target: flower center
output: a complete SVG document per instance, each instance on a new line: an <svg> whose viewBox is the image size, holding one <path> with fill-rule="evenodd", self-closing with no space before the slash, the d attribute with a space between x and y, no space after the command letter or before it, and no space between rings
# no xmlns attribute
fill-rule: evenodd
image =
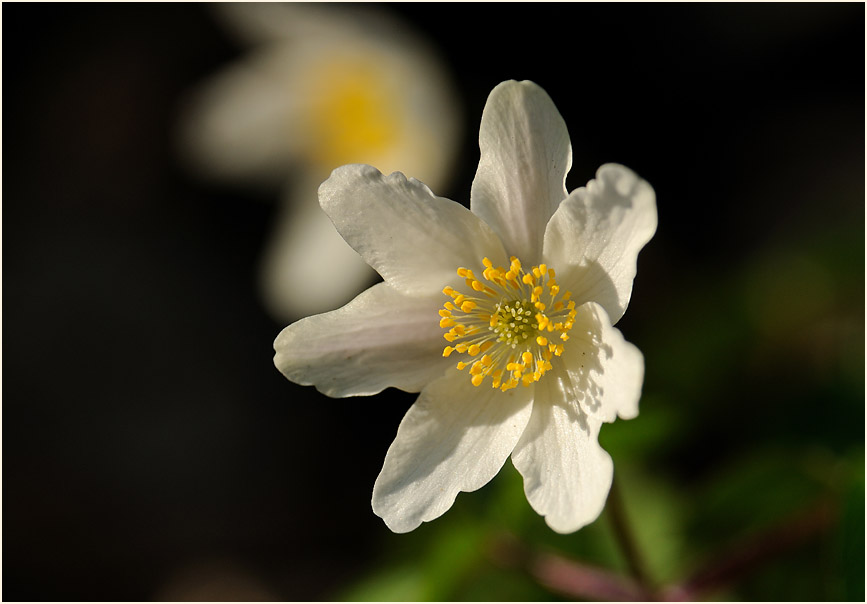
<svg viewBox="0 0 867 604"><path fill-rule="evenodd" d="M468 295L447 286L442 292L451 298L440 311L440 327L450 329L443 337L452 344L444 348L442 356L447 357L454 352L472 357L457 364L459 370L469 367L472 384L478 387L486 378L490 378L492 387L505 391L520 385L527 386L537 381L552 368L551 358L562 354L576 315L575 302L569 300L571 293L567 291L561 294L554 270L541 263L525 272L518 258L512 256L510 268L494 267L488 258L482 259L485 267L482 280L478 280L471 269L457 268L457 274L464 278L472 293Z"/></svg>
<svg viewBox="0 0 867 604"><path fill-rule="evenodd" d="M400 133L400 108L395 104L386 75L378 64L356 57L333 57L325 60L312 84L316 100L309 122L314 133L312 142L314 157L324 165L331 166L369 160L387 152L395 145Z"/></svg>

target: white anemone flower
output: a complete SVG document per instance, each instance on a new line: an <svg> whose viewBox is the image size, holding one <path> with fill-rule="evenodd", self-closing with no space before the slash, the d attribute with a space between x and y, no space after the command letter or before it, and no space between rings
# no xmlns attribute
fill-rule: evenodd
<svg viewBox="0 0 867 604"><path fill-rule="evenodd" d="M587 185L568 193L564 182L571 165L571 147L566 125L548 95L535 83L508 81L494 88L484 109L479 136L481 159L471 190L471 209L433 194L423 182L396 173L386 176L366 164L341 166L319 187L320 203L343 237L384 279L339 310L303 319L285 328L275 340L275 364L288 379L334 397L376 394L388 386L421 393L401 422L373 489L372 508L394 532L406 532L445 513L460 491L475 491L494 477L509 456L523 477L527 500L555 532L570 533L595 520L602 511L613 476L612 460L596 441L602 423L637 416L644 369L642 354L614 328L630 300L638 253L654 234L657 223L655 193L649 184L621 165L604 164Z"/></svg>
<svg viewBox="0 0 867 604"><path fill-rule="evenodd" d="M282 201L263 261L259 283L268 309L275 318L286 320L339 307L375 280L375 273L341 238L317 203L317 188L335 166L351 163L371 163L387 170L405 169L434 186L445 186L460 140L460 115L452 82L434 52L404 24L368 7L339 7L300 3L227 3L215 5L218 18L251 51L194 90L183 110L180 135L183 157L192 169L215 182L283 188Z"/></svg>

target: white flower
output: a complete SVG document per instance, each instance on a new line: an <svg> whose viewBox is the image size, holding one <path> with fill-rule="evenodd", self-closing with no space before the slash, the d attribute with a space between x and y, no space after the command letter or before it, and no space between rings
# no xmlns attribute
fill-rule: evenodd
<svg viewBox="0 0 867 604"><path fill-rule="evenodd" d="M193 170L215 181L284 188L283 201L265 254L260 281L267 307L274 316L285 320L338 307L373 281L374 272L341 238L317 203L316 189L336 165L367 162L388 170L405 169L434 186L445 185L460 137L460 119L451 82L433 52L404 25L368 7L339 7L297 3L224 3L215 6L219 19L244 43L252 47L249 53L195 90L183 110L180 133L183 156Z"/></svg>
<svg viewBox="0 0 867 604"><path fill-rule="evenodd" d="M605 164L587 185L567 194L564 181L571 164L571 148L566 126L548 95L534 83L507 81L495 87L483 112L480 133L481 161L471 190L471 209L433 194L426 185L397 173L386 176L368 165L349 165L336 169L320 188L320 203L342 235L384 279L341 309L302 320L285 328L275 341L275 364L287 378L335 397L374 394L389 386L421 393L402 421L373 490L372 508L394 532L406 532L445 513L459 492L479 489L499 471L508 456L524 478L525 493L531 505L556 532L569 533L593 521L602 510L612 479L612 460L596 441L601 423L636 417L643 376L643 356L614 328L630 299L638 252L655 232L657 221L654 190L623 165Z"/></svg>

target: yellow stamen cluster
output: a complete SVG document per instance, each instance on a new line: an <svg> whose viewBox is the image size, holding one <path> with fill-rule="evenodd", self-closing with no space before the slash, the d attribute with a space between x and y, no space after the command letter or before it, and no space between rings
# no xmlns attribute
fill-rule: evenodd
<svg viewBox="0 0 867 604"><path fill-rule="evenodd" d="M518 258L512 256L509 268L495 267L487 257L482 260L485 267L481 280L476 277L471 269L457 268L457 274L464 279L472 294L465 294L448 286L442 292L451 298L440 311L440 327L449 329L443 336L450 344L443 349L443 356L448 358L454 351L477 359L457 363L458 370L468 367L473 385L478 386L489 377L492 387L505 391L520 385L528 386L552 369L551 359L562 354L576 315L575 302L570 300L570 292L561 293L553 269L541 264L525 272Z"/></svg>

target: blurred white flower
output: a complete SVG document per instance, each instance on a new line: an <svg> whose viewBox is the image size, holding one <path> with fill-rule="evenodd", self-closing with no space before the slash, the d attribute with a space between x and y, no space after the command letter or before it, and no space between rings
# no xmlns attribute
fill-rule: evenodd
<svg viewBox="0 0 867 604"><path fill-rule="evenodd" d="M493 89L483 113L480 134L481 159L471 192L471 209L435 195L423 183L396 173L386 176L368 165L339 167L319 189L320 203L342 235L384 279L341 309L299 321L285 328L275 341L275 364L288 379L336 397L374 394L389 386L422 393L404 417L373 490L372 508L394 532L406 532L445 513L459 492L479 489L497 473L509 455L523 477L527 500L556 532L572 532L594 520L603 508L612 479L612 460L596 441L602 423L637 416L644 367L642 354L614 328L630 300L638 252L656 231L656 197L650 185L622 165L605 164L587 185L567 194L564 181L571 166L571 146L565 123L547 94L534 83L509 81Z"/></svg>
<svg viewBox="0 0 867 604"><path fill-rule="evenodd" d="M189 100L183 111L181 142L185 160L201 174L216 181L285 188L273 235L266 249L260 281L268 310L283 321L340 306L373 281L375 274L340 237L317 204L316 189L335 166L358 162L409 170L432 186L445 186L460 137L460 116L453 85L432 51L403 24L367 7L339 7L311 4L229 3L215 5L221 19L242 42L252 47L247 55L202 85Z"/></svg>

